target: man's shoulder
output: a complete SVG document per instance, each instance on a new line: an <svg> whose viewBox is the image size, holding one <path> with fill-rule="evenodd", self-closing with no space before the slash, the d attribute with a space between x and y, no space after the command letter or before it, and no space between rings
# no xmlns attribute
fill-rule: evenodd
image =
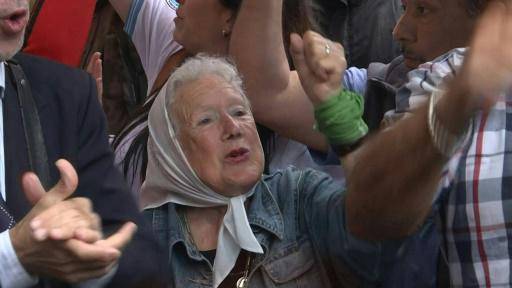
<svg viewBox="0 0 512 288"><path fill-rule="evenodd" d="M61 76L65 76L66 79L79 79L87 77L88 74L85 71L62 64L48 59L37 56L31 55L24 53L19 53L12 58L20 64L24 72L30 80L34 79L44 81L57 81L62 80Z"/></svg>

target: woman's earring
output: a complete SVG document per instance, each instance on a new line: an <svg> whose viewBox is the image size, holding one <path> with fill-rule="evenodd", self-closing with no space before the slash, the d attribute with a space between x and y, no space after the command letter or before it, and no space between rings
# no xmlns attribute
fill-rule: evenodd
<svg viewBox="0 0 512 288"><path fill-rule="evenodd" d="M230 35L230 31L223 29L222 32L223 37L228 37Z"/></svg>

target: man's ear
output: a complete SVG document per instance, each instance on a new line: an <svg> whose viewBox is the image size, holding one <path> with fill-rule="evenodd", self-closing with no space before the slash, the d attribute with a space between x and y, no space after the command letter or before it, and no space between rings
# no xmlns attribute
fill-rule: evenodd
<svg viewBox="0 0 512 288"><path fill-rule="evenodd" d="M223 27L222 31L228 32L226 36L231 34L232 30L236 20L236 13L231 10L227 9L222 13Z"/></svg>

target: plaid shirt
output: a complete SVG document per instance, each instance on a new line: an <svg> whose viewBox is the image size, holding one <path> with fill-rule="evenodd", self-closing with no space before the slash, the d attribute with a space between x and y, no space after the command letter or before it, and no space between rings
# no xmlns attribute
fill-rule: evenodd
<svg viewBox="0 0 512 288"><path fill-rule="evenodd" d="M451 287L510 287L512 283L511 273L512 235L512 93L500 99L487 115L480 113L473 118L473 132L466 144L447 164L434 207L438 208L444 238L443 253L449 264ZM425 101L435 89L442 89L442 84L446 78L452 78L460 67L464 58L465 49L456 49L430 63L424 64L409 74L410 82L397 94L397 112L405 112Z"/></svg>

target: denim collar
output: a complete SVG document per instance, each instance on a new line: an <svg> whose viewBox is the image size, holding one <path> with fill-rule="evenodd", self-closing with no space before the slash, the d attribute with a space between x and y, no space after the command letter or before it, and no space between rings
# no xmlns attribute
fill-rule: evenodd
<svg viewBox="0 0 512 288"><path fill-rule="evenodd" d="M282 239L284 238L284 220L278 205L267 184L261 179L253 189L257 189L251 198L249 199L250 203L247 212L249 222L253 228L254 233L258 241L263 247L266 253L268 250L272 236ZM172 203L167 203L167 209L162 210L158 208L153 211L153 222L158 221L157 217L166 217L168 224L169 246L172 251L177 243L182 242L186 248L188 256L195 260L202 260L202 256L198 250L193 245L186 227L181 215L177 210L177 205ZM168 213L161 213L166 210Z"/></svg>

